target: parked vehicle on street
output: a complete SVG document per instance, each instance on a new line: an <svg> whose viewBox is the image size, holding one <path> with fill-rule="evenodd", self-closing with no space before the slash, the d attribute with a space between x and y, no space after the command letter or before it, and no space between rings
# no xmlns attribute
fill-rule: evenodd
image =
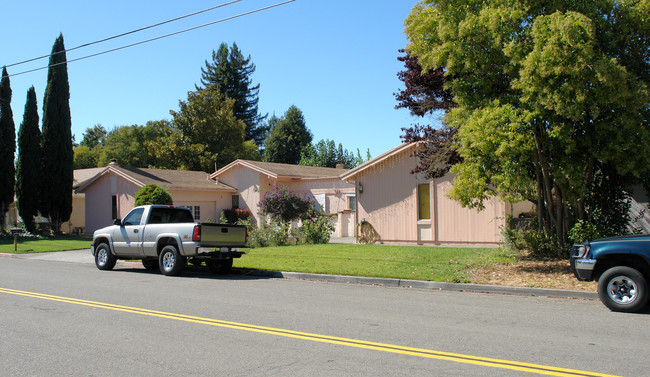
<svg viewBox="0 0 650 377"><path fill-rule="evenodd" d="M149 270L158 269L165 275L178 275L184 269L189 257L194 265L205 263L213 273L226 273L232 268L233 258L239 258L245 253L239 249L247 247L247 230L245 226L226 224L196 223L191 212L188 208L159 205L147 205L133 208L123 219L115 219L113 225L95 231L91 248L97 268L101 270L111 270L115 265L117 260L141 260L144 267Z"/></svg>
<svg viewBox="0 0 650 377"><path fill-rule="evenodd" d="M650 298L648 283L650 279L650 235L637 235L614 237L594 240L573 246L571 250L571 267L574 274L580 281L587 281L594 280L598 282L598 294L601 301L609 308L614 311L629 312L636 312L644 308Z"/></svg>

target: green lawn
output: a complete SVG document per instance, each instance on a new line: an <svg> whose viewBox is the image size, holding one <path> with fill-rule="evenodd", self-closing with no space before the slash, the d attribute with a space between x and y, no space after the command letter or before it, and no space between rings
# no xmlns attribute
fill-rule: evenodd
<svg viewBox="0 0 650 377"><path fill-rule="evenodd" d="M92 237L66 237L46 238L42 239L18 237L17 251L15 253L24 253L45 252L84 249L89 249L92 241ZM14 248L13 238L9 239L4 239L0 239L0 253L14 253Z"/></svg>
<svg viewBox="0 0 650 377"><path fill-rule="evenodd" d="M513 254L503 249L490 248L435 247L339 244L304 245L247 249L247 254L234 261L234 267L266 270L390 278L455 282L468 282L471 271L475 268L489 265L514 262L515 258ZM19 239L18 253L57 251L89 248L91 238L58 237L45 239ZM3 239L0 242L0 252L13 254L13 240Z"/></svg>
<svg viewBox="0 0 650 377"><path fill-rule="evenodd" d="M353 245L329 244L327 245L307 245L248 249L247 254L234 261L234 267L268 270L360 276L455 282L468 282L471 270L477 267L515 261L511 252L496 248L427 247L417 246Z"/></svg>

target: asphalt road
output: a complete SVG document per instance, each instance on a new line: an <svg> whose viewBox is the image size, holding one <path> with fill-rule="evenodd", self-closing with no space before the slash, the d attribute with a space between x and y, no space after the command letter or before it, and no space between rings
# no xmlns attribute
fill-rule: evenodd
<svg viewBox="0 0 650 377"><path fill-rule="evenodd" d="M0 369L5 376L87 375L92 376L138 375L149 376L207 375L250 376L370 376L520 376L542 373L553 375L588 376L598 373L631 376L648 376L647 341L650 337L650 317L646 314L625 314L609 312L599 301L511 295L426 290L254 277L229 276L215 277L206 271L190 271L179 277L167 277L130 265L119 265L115 271L98 271L92 264L1 257L0 262Z"/></svg>

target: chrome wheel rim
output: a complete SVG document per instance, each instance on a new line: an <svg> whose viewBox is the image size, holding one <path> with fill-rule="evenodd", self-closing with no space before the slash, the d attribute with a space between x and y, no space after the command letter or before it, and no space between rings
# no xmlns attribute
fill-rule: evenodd
<svg viewBox="0 0 650 377"><path fill-rule="evenodd" d="M626 276L618 276L611 279L610 280L607 287L607 291L610 299L619 304L625 305L630 304L635 301L638 296L638 289L637 284L633 280Z"/></svg>
<svg viewBox="0 0 650 377"><path fill-rule="evenodd" d="M107 250L103 248L98 251L98 257L97 259L99 264L101 265L105 265L107 262L108 257Z"/></svg>
<svg viewBox="0 0 650 377"><path fill-rule="evenodd" d="M175 258L173 254L174 253L168 252L163 256L162 262L163 268L167 270L169 270L173 268L175 263Z"/></svg>

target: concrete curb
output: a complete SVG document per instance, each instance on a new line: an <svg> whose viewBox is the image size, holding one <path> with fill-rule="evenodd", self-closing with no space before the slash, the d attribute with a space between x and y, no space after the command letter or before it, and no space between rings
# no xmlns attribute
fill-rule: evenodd
<svg viewBox="0 0 650 377"><path fill-rule="evenodd" d="M259 270L233 268L232 274L242 276L255 276L271 278L294 279L350 284L370 285L419 289L483 293L504 294L579 299L598 300L598 294L593 292L538 288L517 287L459 283L438 282L400 279L318 274ZM23 254L0 253L0 257L11 257L25 259L32 259L78 263L94 263L90 251L86 249L66 252L58 252Z"/></svg>
<svg viewBox="0 0 650 377"><path fill-rule="evenodd" d="M234 268L232 274L278 278L307 280L354 284L421 289L483 293L504 294L562 298L579 299L598 300L598 296L596 292L579 291L568 290L503 286L461 283L438 282L400 279L331 275L289 272L271 271L240 269Z"/></svg>

